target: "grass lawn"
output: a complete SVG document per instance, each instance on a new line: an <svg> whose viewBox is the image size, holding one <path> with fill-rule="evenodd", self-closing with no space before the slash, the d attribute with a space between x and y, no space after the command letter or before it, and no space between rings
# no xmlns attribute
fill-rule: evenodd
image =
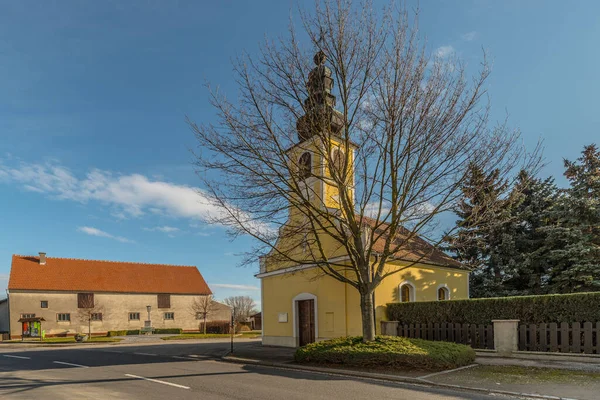
<svg viewBox="0 0 600 400"><path fill-rule="evenodd" d="M173 336L169 336L161 337L162 340L175 340L198 339L204 339L223 338L227 338L231 336L228 334L213 334L191 333L184 333L184 334Z"/></svg>
<svg viewBox="0 0 600 400"><path fill-rule="evenodd" d="M261 331L244 331L246 332L241 332L242 337L247 338L257 338L261 337Z"/></svg>
<svg viewBox="0 0 600 400"><path fill-rule="evenodd" d="M22 343L32 343L36 344L37 343L41 344L48 343L77 343L74 337L53 337L49 338L45 338L43 341L35 340L26 340ZM118 342L123 339L110 337L100 336L94 336L87 340L87 342L82 343L93 342ZM16 340L4 341L6 343L19 343L23 342L19 339L14 339Z"/></svg>
<svg viewBox="0 0 600 400"><path fill-rule="evenodd" d="M544 368L513 366L501 366L481 365L477 367L457 372L443 378L446 380L458 380L463 381L469 378L497 383L522 384L541 384L545 383L568 384L584 385L600 382L600 373L583 371L548 368Z"/></svg>

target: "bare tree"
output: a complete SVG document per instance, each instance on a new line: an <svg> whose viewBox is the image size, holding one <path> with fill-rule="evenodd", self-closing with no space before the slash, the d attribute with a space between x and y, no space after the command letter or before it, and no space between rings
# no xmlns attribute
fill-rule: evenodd
<svg viewBox="0 0 600 400"><path fill-rule="evenodd" d="M105 316L105 310L103 305L95 300L93 294L78 295L78 318L81 323L87 323L88 327L88 337L91 338L91 321L102 321Z"/></svg>
<svg viewBox="0 0 600 400"><path fill-rule="evenodd" d="M253 314L256 313L256 303L251 297L247 296L232 296L224 299L224 303L232 308L233 318L236 323L242 323L247 322L248 318Z"/></svg>
<svg viewBox="0 0 600 400"><path fill-rule="evenodd" d="M257 57L243 56L233 65L240 94L235 102L211 89L211 101L219 117L216 124L196 124L189 121L198 141L197 171L216 210L209 221L228 226L232 236L246 234L256 238L256 246L246 254L245 263L253 263L261 254L261 271L296 265L312 265L322 274L350 285L359 291L364 341L372 340L375 336L373 294L380 282L428 256L429 246L423 246L422 238L435 245L452 232L441 232L439 216L455 208L470 165L489 171L496 169L502 179L509 179L517 168L533 170L539 163L539 146L529 154L520 143L518 131L508 129L506 123L490 124L485 84L491 71L484 54L479 72L470 78L463 63L459 59L438 54L429 55L417 30L417 14L413 21L405 10L392 7L378 12L368 2L354 6L347 0L325 0L317 3L314 12L302 12L302 27L311 43L305 50L292 23L288 37L266 42ZM413 251L416 245L420 251L400 268L390 266Z"/></svg>
<svg viewBox="0 0 600 400"><path fill-rule="evenodd" d="M203 319L203 333L206 334L206 325L207 319L215 310L215 305L214 300L212 295L204 295L198 297L194 299L191 305L191 311L195 318L198 318L199 313Z"/></svg>

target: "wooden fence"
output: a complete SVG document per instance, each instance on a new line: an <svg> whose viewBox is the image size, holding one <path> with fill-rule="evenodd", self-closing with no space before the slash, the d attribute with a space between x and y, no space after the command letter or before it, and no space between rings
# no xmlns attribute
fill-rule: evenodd
<svg viewBox="0 0 600 400"><path fill-rule="evenodd" d="M524 351L556 352L567 353L575 353L600 354L600 322L593 323L587 322L581 324L577 322L571 324L563 322L559 324L555 323L543 324L521 324L519 327L519 350Z"/></svg>
<svg viewBox="0 0 600 400"><path fill-rule="evenodd" d="M448 323L408 324L403 324L393 321L381 321L382 331L382 335L399 336L438 341L445 341L469 345L474 348L479 349L494 349L494 338L493 325L460 324Z"/></svg>

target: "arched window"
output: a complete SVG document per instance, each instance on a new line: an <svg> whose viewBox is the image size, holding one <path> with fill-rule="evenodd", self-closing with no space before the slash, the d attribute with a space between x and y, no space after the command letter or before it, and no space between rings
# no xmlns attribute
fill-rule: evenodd
<svg viewBox="0 0 600 400"><path fill-rule="evenodd" d="M305 179L310 177L312 172L312 160L311 155L309 152L305 152L300 156L299 163L299 178L301 179Z"/></svg>
<svg viewBox="0 0 600 400"><path fill-rule="evenodd" d="M415 288L413 284L409 282L403 282L399 287L399 298L400 302L414 302L415 300Z"/></svg>
<svg viewBox="0 0 600 400"><path fill-rule="evenodd" d="M333 150L332 155L333 168L335 168L338 172L342 171L345 163L345 159L344 152L340 149L337 148Z"/></svg>
<svg viewBox="0 0 600 400"><path fill-rule="evenodd" d="M439 288L438 286L438 301L450 300L450 292L447 286L443 285L442 284Z"/></svg>

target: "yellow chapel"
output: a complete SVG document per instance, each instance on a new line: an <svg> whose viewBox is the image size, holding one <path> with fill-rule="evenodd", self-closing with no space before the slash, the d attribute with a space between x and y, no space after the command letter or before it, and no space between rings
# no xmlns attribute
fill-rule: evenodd
<svg viewBox="0 0 600 400"><path fill-rule="evenodd" d="M313 342L337 337L362 335L362 324L359 292L352 286L325 274L313 263L296 264L268 255L260 258L260 271L256 276L261 282L262 324L262 345L297 347ZM342 126L343 117L335 108L335 97L331 93L333 82L330 69L325 66L325 54L319 51L314 58L316 66L310 73L307 87L310 98L305 102L306 114L299 118L297 125L298 142L288 150L288 155L302 180L300 184L310 200L319 204L328 212L334 212L339 208L337 187L327 183L333 168L346 168L347 190L353 191L354 174L353 167L356 145L345 143L335 134ZM376 332L380 334L380 321L386 320L386 304L396 302L435 301L469 298L469 272L456 261L421 238L411 241L410 248L395 256L386 266L387 270L401 270L384 279L375 290L373 301ZM290 235L281 236L275 247L300 254L304 251L302 237L290 244ZM301 225L303 216L291 206L287 223L280 231L289 229L301 236L301 231L295 228ZM322 240L323 246L331 245L327 252L337 263L343 263L350 258L332 241ZM313 135L314 129L325 129L319 122L324 116L327 120L328 135ZM383 241L372 243L373 257L377 256L377 251L383 251ZM363 218L367 224L376 225L374 220ZM329 162L334 164L330 169Z"/></svg>

